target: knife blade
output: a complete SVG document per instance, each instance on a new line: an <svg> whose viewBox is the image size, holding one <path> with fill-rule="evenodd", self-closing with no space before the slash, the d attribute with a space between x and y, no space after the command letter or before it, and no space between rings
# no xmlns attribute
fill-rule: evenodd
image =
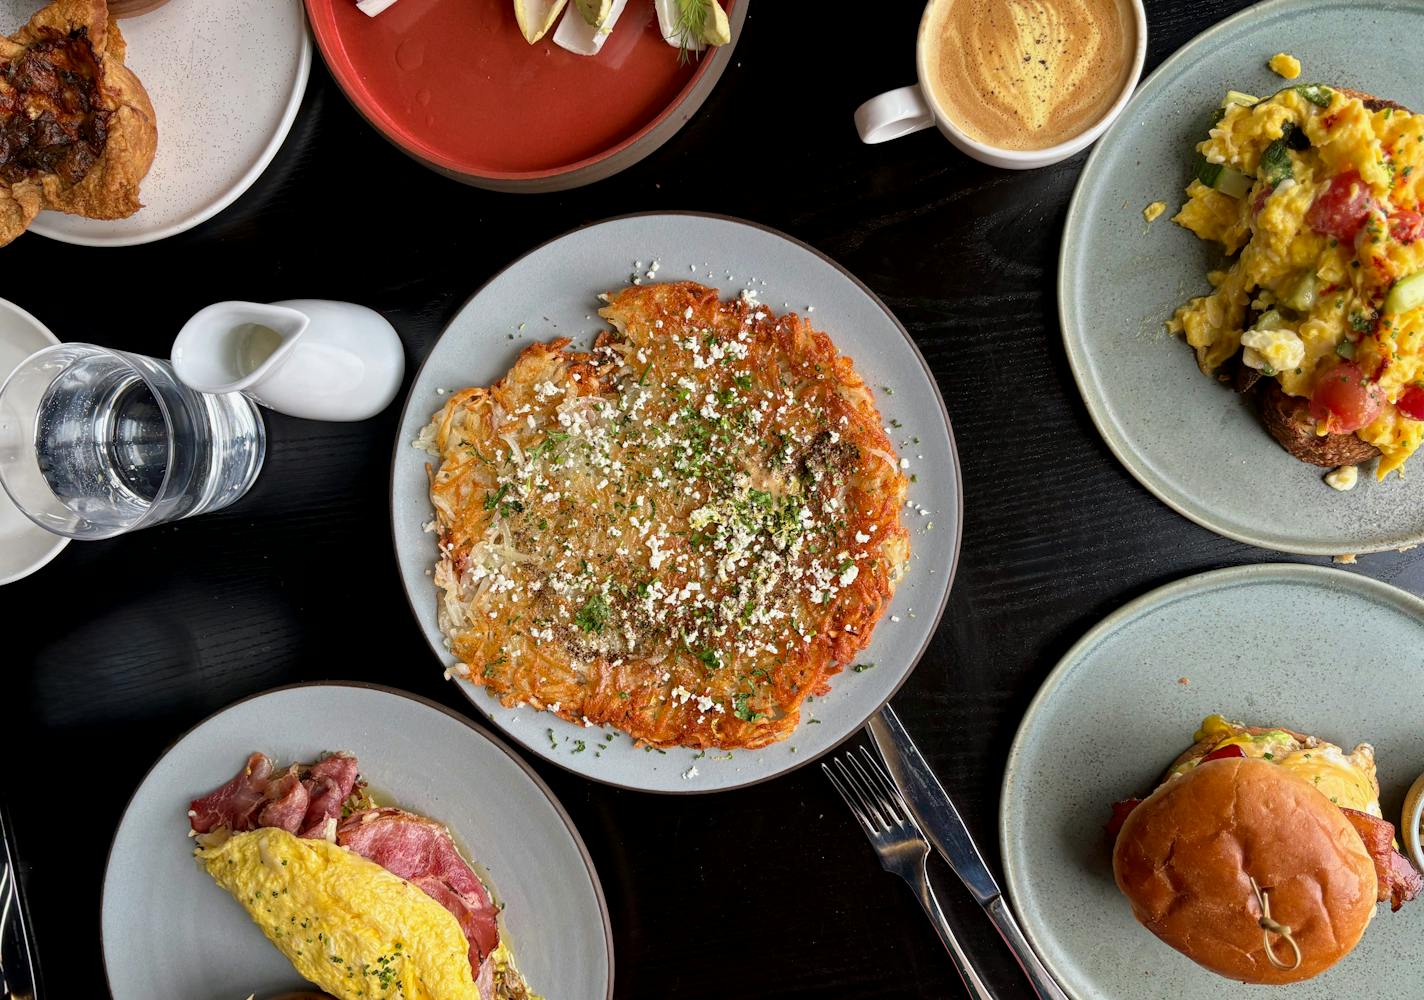
<svg viewBox="0 0 1424 1000"><path fill-rule="evenodd" d="M922 832L988 914L1038 996L1047 1000L1069 1000L1040 960L1017 923L998 884L979 851L961 815L888 703L866 724L890 774L919 823Z"/></svg>

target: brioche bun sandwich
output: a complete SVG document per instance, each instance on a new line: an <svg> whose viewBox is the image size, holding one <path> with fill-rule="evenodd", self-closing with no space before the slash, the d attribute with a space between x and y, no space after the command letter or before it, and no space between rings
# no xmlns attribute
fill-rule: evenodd
<svg viewBox="0 0 1424 1000"><path fill-rule="evenodd" d="M1114 838L1113 875L1138 921L1171 946L1214 973L1249 984L1283 984L1311 978L1343 959L1359 942L1381 901L1389 900L1394 911L1424 890L1420 875L1394 847L1394 827L1381 816L1373 747L1362 743L1351 752L1320 739L1281 728L1246 727L1214 715L1205 719L1192 747L1179 757L1150 796L1117 803L1108 830Z"/></svg>

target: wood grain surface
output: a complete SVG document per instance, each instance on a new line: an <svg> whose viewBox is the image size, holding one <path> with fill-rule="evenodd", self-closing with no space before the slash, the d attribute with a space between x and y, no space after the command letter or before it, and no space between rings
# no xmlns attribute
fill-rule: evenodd
<svg viewBox="0 0 1424 1000"><path fill-rule="evenodd" d="M556 195L500 195L458 185L410 161L358 118L318 60L296 127L265 176L231 208L196 230L152 246L90 250L27 235L4 251L0 293L48 323L59 336L163 356L184 319L213 300L315 296L358 301L385 312L401 333L412 370L471 291L519 253L574 226L615 214L667 208L724 212L779 228L826 252L862 279L902 318L934 369L953 419L963 466L966 512L963 555L949 609L932 646L894 703L996 866L998 791L1007 749L1027 703L1060 654L1100 617L1155 586L1197 571L1282 557L1211 535L1157 502L1117 464L1091 425L1065 363L1053 291L1062 220L1084 157L1033 173L1000 172L961 157L933 131L872 148L858 143L850 114L864 98L911 81L917 0L857 6L853 29L797 0L764 0L754 5L732 65L704 107L672 141L630 171L593 187ZM362 424L322 424L269 415L270 457L254 491L228 511L107 541L71 544L48 569L0 591L6 637L0 680L8 759L0 789L15 821L49 998L104 995L98 912L107 847L128 797L159 754L183 731L234 699L287 682L350 678L396 685L472 712L432 659L399 590L386 501L397 406ZM606 788L536 763L587 839L609 897L615 936L619 998L963 997L948 959L905 886L884 872L818 768L715 797L660 797ZM941 899L1003 999L1027 994L991 928L955 880L941 878ZM1150 68L1202 29L1244 5L1233 0L1150 3ZM1424 594L1424 551L1365 557L1353 569ZM242 984L215 984L212 997L245 997Z"/></svg>

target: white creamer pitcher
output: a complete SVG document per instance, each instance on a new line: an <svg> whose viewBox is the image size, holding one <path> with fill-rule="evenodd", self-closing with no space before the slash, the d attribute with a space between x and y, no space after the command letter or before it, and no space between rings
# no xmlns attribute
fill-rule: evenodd
<svg viewBox="0 0 1424 1000"><path fill-rule="evenodd" d="M172 348L172 362L178 378L189 387L207 393L241 392L273 410L297 417L331 421L357 421L373 416L387 407L398 392L404 373L404 356L400 340L391 324L376 311L356 304L318 299L295 299L269 304L235 301L220 302L200 310L182 328Z"/></svg>

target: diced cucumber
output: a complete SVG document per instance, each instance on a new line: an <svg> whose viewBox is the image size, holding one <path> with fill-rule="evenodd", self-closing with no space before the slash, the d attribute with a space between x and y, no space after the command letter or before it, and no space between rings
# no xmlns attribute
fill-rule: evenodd
<svg viewBox="0 0 1424 1000"><path fill-rule="evenodd" d="M1323 84L1311 83L1298 85L1292 88L1299 93L1309 102L1319 107L1328 107L1332 101L1333 89Z"/></svg>
<svg viewBox="0 0 1424 1000"><path fill-rule="evenodd" d="M1235 198L1245 198L1252 182L1245 174L1224 164L1215 164L1198 152L1196 156L1195 178L1210 188L1215 188L1223 194Z"/></svg>
<svg viewBox="0 0 1424 1000"><path fill-rule="evenodd" d="M1261 176L1272 188L1285 180L1293 177L1293 167L1287 144L1287 139L1283 137L1270 143L1262 155L1260 163Z"/></svg>
<svg viewBox="0 0 1424 1000"><path fill-rule="evenodd" d="M1341 357L1348 360L1353 360L1356 353L1356 344L1349 340L1343 340L1336 346L1336 353Z"/></svg>
<svg viewBox="0 0 1424 1000"><path fill-rule="evenodd" d="M1229 89L1220 106L1225 109L1235 105L1251 106L1259 102L1259 98L1236 90L1230 90Z"/></svg>
<svg viewBox="0 0 1424 1000"><path fill-rule="evenodd" d="M1231 197L1242 198L1249 192L1252 182L1246 175L1228 166L1207 161L1199 152L1195 169L1196 178L1207 186L1215 189Z"/></svg>
<svg viewBox="0 0 1424 1000"><path fill-rule="evenodd" d="M1260 315L1256 321L1252 326L1252 329L1259 330L1279 329L1285 326L1285 321L1280 312L1274 309L1270 309Z"/></svg>
<svg viewBox="0 0 1424 1000"><path fill-rule="evenodd" d="M1223 167L1214 187L1222 193L1234 198L1244 198L1249 192L1253 183L1251 178L1241 172L1229 167Z"/></svg>
<svg viewBox="0 0 1424 1000"><path fill-rule="evenodd" d="M1397 315L1424 306L1424 271L1419 271L1396 281L1384 301L1383 310L1386 315Z"/></svg>
<svg viewBox="0 0 1424 1000"><path fill-rule="evenodd" d="M1283 300L1284 304L1291 309L1301 313L1308 313L1314 307L1317 297L1317 279L1314 272L1306 271L1291 291Z"/></svg>

